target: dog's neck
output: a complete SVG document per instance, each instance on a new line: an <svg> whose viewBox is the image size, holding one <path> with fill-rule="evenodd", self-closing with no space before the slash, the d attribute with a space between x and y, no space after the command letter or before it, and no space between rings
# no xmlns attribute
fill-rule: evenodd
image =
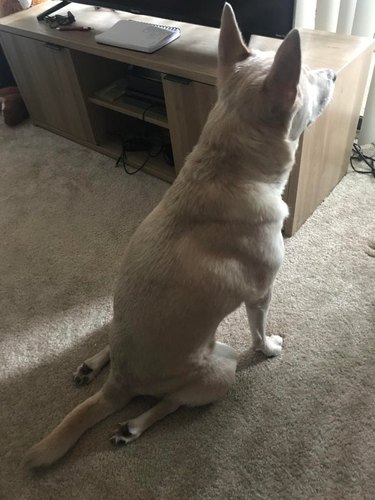
<svg viewBox="0 0 375 500"><path fill-rule="evenodd" d="M298 141L289 141L287 130L276 128L271 130L263 124L256 124L252 126L241 122L238 116L234 116L223 107L219 101L211 112L209 116L198 143L191 155L194 162L194 175L206 178L226 177L230 183L247 183L251 182L269 184L277 188L281 195L295 161L295 155L298 145Z"/></svg>

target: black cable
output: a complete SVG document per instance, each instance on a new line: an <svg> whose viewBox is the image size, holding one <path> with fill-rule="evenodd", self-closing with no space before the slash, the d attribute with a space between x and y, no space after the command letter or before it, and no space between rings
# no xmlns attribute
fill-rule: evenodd
<svg viewBox="0 0 375 500"><path fill-rule="evenodd" d="M137 173L145 167L150 158L157 157L161 153L163 146L160 149L156 154L152 154L150 150L151 148L147 151L147 157L144 161L141 166L132 171L128 171L129 164L127 164L128 159L127 158L127 149L130 147L127 147L126 140L121 136L122 144L122 151L116 162L116 166L117 168L121 162L124 170L128 175L133 175ZM143 128L141 136L145 140L145 125L146 123L145 118L147 111L154 107L159 105L152 103L143 110L142 117ZM131 143L131 139L129 142Z"/></svg>
<svg viewBox="0 0 375 500"><path fill-rule="evenodd" d="M120 163L121 162L125 172L129 175L133 175L139 172L146 165L150 158L149 152L147 157L142 164L142 165L135 169L136 170L130 171L128 169L129 165L127 165L127 159L126 150L123 141L123 149L121 154L117 160L115 166L118 167Z"/></svg>
<svg viewBox="0 0 375 500"><path fill-rule="evenodd" d="M354 143L352 147L352 154L350 158L350 164L352 168L356 173L363 174L372 174L375 178L375 156L369 156L363 153L362 148L358 144ZM359 170L353 165L353 161L360 162L364 162L369 168L369 170Z"/></svg>

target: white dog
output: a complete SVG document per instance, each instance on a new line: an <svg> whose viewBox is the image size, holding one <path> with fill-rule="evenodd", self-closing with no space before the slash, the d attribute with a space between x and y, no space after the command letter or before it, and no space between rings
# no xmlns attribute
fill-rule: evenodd
<svg viewBox="0 0 375 500"><path fill-rule="evenodd" d="M234 349L215 340L215 332L222 319L245 303L255 347L269 357L278 355L282 348L282 339L279 335L265 336L265 322L274 280L283 258L282 226L288 210L281 196L293 164L299 136L306 127L317 118L332 97L335 75L331 70L311 70L301 66L300 34L294 29L282 43L276 55L249 50L243 42L231 6L226 4L223 12L219 43L218 72L218 100L209 117L197 145L189 156L177 179L159 204L137 229L127 248L114 299L114 314L111 326L110 345L80 366L76 374L77 382L89 382L110 359L111 367L108 379L101 390L77 407L45 438L27 452L26 461L30 467L46 466L64 455L87 429L124 406L136 395L151 395L161 399L156 405L140 416L122 424L112 439L115 443L127 443L138 438L150 425L184 405L191 406L204 405L222 398L236 378L237 354Z"/></svg>

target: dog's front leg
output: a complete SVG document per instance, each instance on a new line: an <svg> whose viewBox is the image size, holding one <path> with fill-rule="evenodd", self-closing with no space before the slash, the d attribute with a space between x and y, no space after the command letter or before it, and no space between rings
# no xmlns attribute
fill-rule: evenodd
<svg viewBox="0 0 375 500"><path fill-rule="evenodd" d="M267 314L271 298L271 293L270 291L262 301L255 303L250 302L245 302L250 329L253 339L255 349L262 351L265 355L270 357L279 355L282 349L283 338L278 335L266 336L266 324Z"/></svg>

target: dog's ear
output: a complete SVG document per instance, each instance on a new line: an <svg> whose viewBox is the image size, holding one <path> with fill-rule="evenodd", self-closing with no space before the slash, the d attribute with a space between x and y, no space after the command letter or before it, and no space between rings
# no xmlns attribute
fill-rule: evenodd
<svg viewBox="0 0 375 500"><path fill-rule="evenodd" d="M301 49L300 36L298 30L294 29L287 36L276 53L272 67L265 81L264 88L270 100L273 111L284 113L290 111L296 99L298 84L300 79L301 69Z"/></svg>
<svg viewBox="0 0 375 500"><path fill-rule="evenodd" d="M222 14L221 22L221 26L219 38L218 55L218 60L219 76L224 76L229 72L230 72L235 64L245 59L249 56L249 51L244 42L236 21L235 15L231 6L229 3L225 3Z"/></svg>

